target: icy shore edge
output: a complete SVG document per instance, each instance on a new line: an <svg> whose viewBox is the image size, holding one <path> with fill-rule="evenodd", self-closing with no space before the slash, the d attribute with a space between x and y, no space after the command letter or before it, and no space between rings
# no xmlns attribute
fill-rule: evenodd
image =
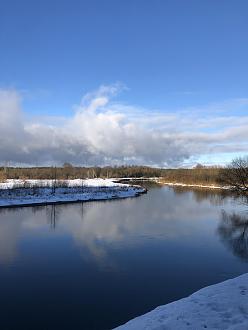
<svg viewBox="0 0 248 330"><path fill-rule="evenodd" d="M243 330L248 329L248 273L238 277L213 285L204 288L194 293L189 297L158 307L150 312L136 318L119 327L114 330L136 330L140 329L145 330L160 330L164 329L169 330L185 330L214 329L222 330L226 329L231 330Z"/></svg>
<svg viewBox="0 0 248 330"><path fill-rule="evenodd" d="M8 180L4 183L0 183L0 207L11 207L22 206L67 203L100 200L118 199L138 196L146 192L146 189L140 186L117 183L110 179L88 179L84 180L80 179L70 180L56 181L56 188L54 189L54 180Z"/></svg>
<svg viewBox="0 0 248 330"><path fill-rule="evenodd" d="M227 186L208 185L196 184L188 184L180 183L166 182L162 182L158 181L158 183L163 184L161 185L173 186L190 187L195 188L193 187L200 188L214 189L223 190L231 190L231 187Z"/></svg>

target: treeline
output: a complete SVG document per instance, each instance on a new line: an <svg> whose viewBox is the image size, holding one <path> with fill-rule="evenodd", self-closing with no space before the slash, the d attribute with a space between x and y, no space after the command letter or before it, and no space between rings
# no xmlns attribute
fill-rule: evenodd
<svg viewBox="0 0 248 330"><path fill-rule="evenodd" d="M0 181L3 181L7 179L59 179L63 180L81 178L81 179L90 178L119 178L128 177L126 178L135 177L161 177L164 170L162 169L143 166L131 166L109 167L76 167L69 165L65 165L62 167L32 167L28 168L10 167L0 167Z"/></svg>
<svg viewBox="0 0 248 330"><path fill-rule="evenodd" d="M59 179L63 180L81 178L95 178L99 177L104 178L131 178L133 177L138 178L143 177L147 178L152 177L161 177L164 182L173 182L192 184L218 184L220 168L214 167L210 167L198 166L192 169L165 169L142 166L131 166L109 167L75 167L69 164L66 164L62 167L32 167L28 168L8 167L0 167L0 182L9 179Z"/></svg>
<svg viewBox="0 0 248 330"><path fill-rule="evenodd" d="M217 167L195 167L197 168L189 169L168 169L163 171L163 175L162 182L173 183L197 184L207 185L220 184L220 176L221 168Z"/></svg>

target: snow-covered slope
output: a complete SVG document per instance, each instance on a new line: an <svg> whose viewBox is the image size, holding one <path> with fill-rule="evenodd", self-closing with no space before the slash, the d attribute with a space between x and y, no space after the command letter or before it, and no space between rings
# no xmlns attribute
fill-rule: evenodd
<svg viewBox="0 0 248 330"><path fill-rule="evenodd" d="M84 180L79 179L75 180L71 180L57 181L55 190L53 187L55 181L49 180L9 180L4 183L0 183L0 207L13 206L29 205L53 203L70 202L96 200L103 200L119 198L135 197L145 192L146 190L139 186L135 186L124 184L116 183L109 179L90 179Z"/></svg>
<svg viewBox="0 0 248 330"><path fill-rule="evenodd" d="M142 316L136 318L121 326L115 329L122 330L177 330L198 330L202 329L229 330L248 330L248 273L236 278L214 285L202 289L188 297L160 307Z"/></svg>

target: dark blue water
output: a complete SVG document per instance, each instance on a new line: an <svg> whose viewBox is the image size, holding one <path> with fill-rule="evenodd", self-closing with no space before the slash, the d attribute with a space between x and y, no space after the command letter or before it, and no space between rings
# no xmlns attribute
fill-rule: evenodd
<svg viewBox="0 0 248 330"><path fill-rule="evenodd" d="M246 211L246 206L229 196L224 197L214 192L153 187L146 195L131 199L78 204L28 208L4 209L0 210L0 329L110 329L123 323L158 306L186 296L205 286L248 272L248 245Z"/></svg>

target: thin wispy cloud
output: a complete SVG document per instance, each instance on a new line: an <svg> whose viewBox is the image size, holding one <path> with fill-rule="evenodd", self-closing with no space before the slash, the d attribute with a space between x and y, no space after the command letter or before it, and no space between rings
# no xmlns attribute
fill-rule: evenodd
<svg viewBox="0 0 248 330"><path fill-rule="evenodd" d="M248 106L248 99L234 99L220 103L215 103L201 107L179 109L175 112L142 108L117 102L116 97L125 87L121 83L108 86L102 86L97 90L83 96L80 104L73 107L73 115L68 118L41 117L37 118L29 117L22 108L20 94L14 90L0 90L0 159L2 163L9 161L13 164L35 165L39 164L46 165L55 164L59 165L69 161L78 165L104 165L141 164L157 166L174 167L181 166L210 153L246 153L248 149L248 115L244 114L244 108Z"/></svg>

